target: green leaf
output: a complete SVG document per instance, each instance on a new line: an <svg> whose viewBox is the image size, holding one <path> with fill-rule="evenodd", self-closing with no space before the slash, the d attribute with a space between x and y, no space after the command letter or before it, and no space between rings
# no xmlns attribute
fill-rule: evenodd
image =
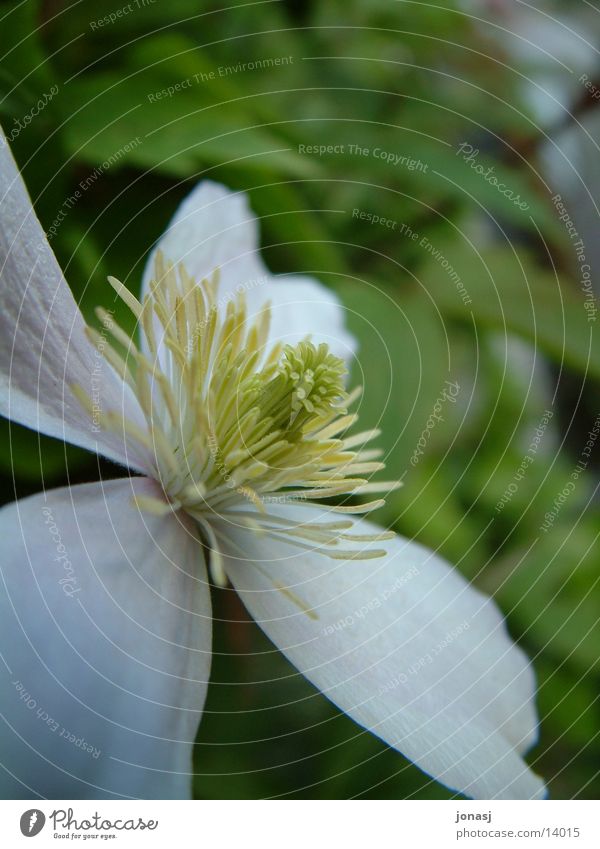
<svg viewBox="0 0 600 849"><path fill-rule="evenodd" d="M570 279L560 278L536 265L525 252L503 247L478 249L457 234L453 241L434 245L428 241L422 245L425 254L419 273L420 280L445 314L485 329L513 332L532 343L555 362L588 375L600 376L600 337L593 333L594 323L584 305L584 295Z"/></svg>
<svg viewBox="0 0 600 849"><path fill-rule="evenodd" d="M319 171L314 163L299 154L267 127L254 125L258 122L239 105L207 99L206 88L187 77L188 85L170 94L169 87L179 85L182 80L171 80L143 71L128 77L110 72L75 80L69 86L69 100L65 131L66 144L73 155L106 169L116 169L125 163L179 177L197 176L202 173L218 180L220 167L233 163L240 169L263 172L275 170L287 176L311 176Z"/></svg>
<svg viewBox="0 0 600 849"><path fill-rule="evenodd" d="M598 523L591 519L578 519L567 503L562 509L559 522L546 532L538 531L538 539L526 548L516 548L496 562L494 569L486 573L486 589L493 591L507 613L521 624L521 629L529 643L534 642L546 657L553 657L580 672L600 670L600 620L597 613L600 608L600 586L595 555L599 531Z"/></svg>
<svg viewBox="0 0 600 849"><path fill-rule="evenodd" d="M5 450L0 451L0 472L8 479L16 478L17 483L27 482L28 487L33 484L37 486L53 486L64 477L67 472L80 468L92 455L86 451L46 436L4 419L0 419L0 433ZM6 493L10 500L11 494Z"/></svg>
<svg viewBox="0 0 600 849"><path fill-rule="evenodd" d="M466 564L475 571L483 555L476 543L481 528L467 517L456 495L450 461L443 461L443 454L451 442L461 419L457 404L443 399L448 381L455 384L454 361L450 356L445 334L437 313L430 303L421 297L399 297L381 287L362 282L349 281L337 287L347 313L348 326L358 339L360 347L353 369L351 385L363 385L364 393L359 403L359 430L378 427L382 433L372 445L383 448L386 470L379 475L386 480L402 480L405 488L389 495L385 507L377 511L376 517L382 524L393 525L399 530L437 548L453 560L462 559L467 552ZM441 398L444 412L433 428L426 427ZM411 463L424 431L428 436L423 454Z"/></svg>

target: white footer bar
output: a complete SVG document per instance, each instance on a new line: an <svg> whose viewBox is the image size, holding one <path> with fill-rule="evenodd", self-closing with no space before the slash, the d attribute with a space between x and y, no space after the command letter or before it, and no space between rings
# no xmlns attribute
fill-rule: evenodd
<svg viewBox="0 0 600 849"><path fill-rule="evenodd" d="M71 845L157 846L179 849L183 847L259 847L263 849L303 849L329 846L350 849L433 847L440 849L447 847L534 847L592 849L600 847L599 803L592 801L485 802L441 801L38 801L0 801L0 845L4 847L23 846L33 838L32 847Z"/></svg>

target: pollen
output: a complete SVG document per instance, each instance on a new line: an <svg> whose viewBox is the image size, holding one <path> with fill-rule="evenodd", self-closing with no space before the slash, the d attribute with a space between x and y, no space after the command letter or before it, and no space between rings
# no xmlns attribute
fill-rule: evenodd
<svg viewBox="0 0 600 849"><path fill-rule="evenodd" d="M379 434L376 430L346 435L359 418L349 410L361 392L346 392L346 367L324 343L316 345L308 338L294 346L269 343L270 306L250 317L243 291L219 299L218 271L209 279L193 280L182 265L174 267L158 252L149 291L141 303L115 277L108 280L138 321L140 343L135 344L101 307L96 312L111 340L88 327L89 338L102 352L108 363L134 391L145 417L145 430L113 412L102 412L100 425L142 445L152 460L151 473L163 489L167 501L139 504L140 509L154 511L183 510L195 521L210 551L211 572L216 583L225 583L219 550L229 523L338 559L368 559L384 555L386 550L372 545L393 535L385 532L367 537L352 534L353 516L367 513L383 504L382 497L362 503L355 496L387 493L399 485L395 482L371 482L371 476L384 468L378 451L364 447ZM322 503L324 515L335 521L303 522L299 510L292 521L282 505ZM82 404L91 410L92 401L78 386L73 388ZM347 551L343 543L353 539L370 544Z"/></svg>

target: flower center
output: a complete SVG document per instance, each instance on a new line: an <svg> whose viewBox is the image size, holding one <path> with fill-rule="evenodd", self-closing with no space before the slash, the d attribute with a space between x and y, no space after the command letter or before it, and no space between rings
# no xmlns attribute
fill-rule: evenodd
<svg viewBox="0 0 600 849"><path fill-rule="evenodd" d="M376 430L345 436L358 417L346 411L360 393L347 393L344 386L346 371L343 361L332 354L326 344L315 345L308 339L295 346L268 345L270 311L267 304L258 316L249 317L243 292L219 301L216 273L211 280L193 281L183 266L173 267L158 252L149 293L141 304L117 279L108 280L137 318L140 334L139 348L103 309L96 313L116 344L109 344L101 333L88 327L89 337L138 398L147 426L145 431L111 411L102 414L100 425L110 430L126 431L128 438L144 445L152 458L152 474L162 486L167 503L138 499L139 507L156 511L184 509L198 524L211 551L212 576L221 584L225 580L220 561L219 537L226 536L228 521L337 558L372 558L386 553L371 546L351 553L338 547L345 538L369 542L390 537L386 533L367 538L350 535L353 514L364 514L383 504L382 498L364 504L348 503L349 496L390 491L398 484L369 482L369 475L385 467L377 459L379 452L363 448L377 434ZM322 509L340 515L333 521L310 523L277 509L277 505L306 504L322 499L337 500ZM91 400L80 387L73 388L81 402L91 410Z"/></svg>

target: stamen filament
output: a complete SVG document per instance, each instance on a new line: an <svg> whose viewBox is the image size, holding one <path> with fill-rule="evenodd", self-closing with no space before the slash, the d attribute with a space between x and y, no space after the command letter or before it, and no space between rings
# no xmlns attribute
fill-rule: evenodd
<svg viewBox="0 0 600 849"><path fill-rule="evenodd" d="M313 505L327 498L346 499L364 494L392 492L400 483L371 480L371 475L384 469L380 451L363 447L380 434L377 428L346 436L359 417L347 409L361 395L361 388L346 393L344 363L323 344L315 345L307 338L296 346L268 345L270 314L268 306L252 318L242 293L217 303L217 271L211 279L193 280L182 265L175 267L157 252L154 277L142 304L122 283L111 276L109 283L137 319L142 344L135 345L104 308L95 311L110 337L88 328L89 337L118 375L134 391L145 419L145 428L124 418L117 410L100 411L101 427L124 434L154 456L153 471L165 494L165 500L137 497L138 508L160 514L182 508L197 522L210 549L210 570L214 582L223 586L227 580L217 525L223 521L336 559L365 560L386 555L372 544L392 538L391 532L353 534L354 518L304 522L272 514L269 505ZM325 514L364 515L382 506L383 498L364 503L320 505ZM72 390L86 410L93 412L93 402L79 386ZM365 544L350 550L339 544L345 542Z"/></svg>

